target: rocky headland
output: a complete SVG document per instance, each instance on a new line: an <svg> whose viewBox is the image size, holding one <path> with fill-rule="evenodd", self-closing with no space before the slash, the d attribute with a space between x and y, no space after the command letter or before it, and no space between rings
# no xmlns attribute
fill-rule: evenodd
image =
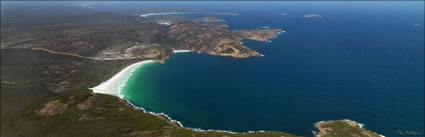
<svg viewBox="0 0 425 137"><path fill-rule="evenodd" d="M361 124L350 120L337 120L335 121L322 121L315 124L314 125L319 132L314 132L315 137L384 137L374 132L363 129Z"/></svg>
<svg viewBox="0 0 425 137"><path fill-rule="evenodd" d="M269 39L277 35L282 31L279 29L249 30L227 30L220 27L215 27L210 25L206 25L200 24L196 22L190 21L175 24L171 26L168 32L168 37L175 40L182 42L178 43L177 48L182 49L187 49L201 53L207 53L213 55L226 56L230 56L240 58L245 58L255 56L261 56L261 54L241 44L241 40L246 39L261 41L265 42Z"/></svg>
<svg viewBox="0 0 425 137"><path fill-rule="evenodd" d="M216 18L217 17L209 16L208 17L204 17L197 19L196 20L196 21L205 22L225 22L225 20Z"/></svg>

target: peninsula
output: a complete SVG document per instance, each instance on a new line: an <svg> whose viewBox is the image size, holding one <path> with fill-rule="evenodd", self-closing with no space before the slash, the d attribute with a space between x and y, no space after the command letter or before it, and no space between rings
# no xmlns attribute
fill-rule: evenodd
<svg viewBox="0 0 425 137"><path fill-rule="evenodd" d="M246 58L254 56L260 56L261 54L241 44L241 40L246 39L261 41L265 42L269 39L274 37L282 32L280 29L244 30L229 30L225 29L219 24L200 24L194 21L188 20L184 20L168 26L159 24L151 23L122 25L110 24L99 25L71 24L64 24L44 26L30 30L26 30L26 34L15 33L24 30L20 29L5 29L3 32L4 36L1 44L2 48L41 48L56 52L65 52L86 57L104 60L131 59L149 58L164 63L172 54L172 49L181 50L187 50L214 55L225 56L230 56L240 58Z"/></svg>

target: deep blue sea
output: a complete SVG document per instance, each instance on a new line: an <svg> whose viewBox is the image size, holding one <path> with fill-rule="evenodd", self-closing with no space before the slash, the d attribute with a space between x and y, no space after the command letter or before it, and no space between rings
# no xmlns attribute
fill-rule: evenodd
<svg viewBox="0 0 425 137"><path fill-rule="evenodd" d="M245 40L243 44L266 56L240 59L193 53L180 53L173 55L166 64L151 63L139 67L129 79L123 90L126 99L137 105L154 112L164 112L174 119L179 121L186 127L237 131L242 132L256 130L281 131L299 135L312 136L313 124L319 121L328 120L349 119L365 124L365 128L389 137L417 137L424 136L424 2L256 2L182 2L170 5L202 8L219 11L236 12L241 16L213 15L226 21L230 29L259 29L265 26L282 29L287 31L268 43ZM399 131L413 131L421 133L420 135L400 135ZM311 13L323 15L319 18L304 18L303 15ZM193 14L181 14L190 18L195 18L212 15ZM288 12L287 17L279 14L283 12Z"/></svg>

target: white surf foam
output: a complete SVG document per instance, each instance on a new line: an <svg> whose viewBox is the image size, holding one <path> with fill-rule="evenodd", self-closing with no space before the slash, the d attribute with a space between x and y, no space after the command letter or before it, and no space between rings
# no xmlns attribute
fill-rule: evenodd
<svg viewBox="0 0 425 137"><path fill-rule="evenodd" d="M354 123L360 127L360 128L364 129L364 124L358 122L348 119L343 119L346 121ZM378 134L379 136L384 137L385 137L385 136Z"/></svg>
<svg viewBox="0 0 425 137"><path fill-rule="evenodd" d="M153 16L166 15L181 14L188 13L186 12L166 12L162 13L153 13L141 14L140 17L146 17Z"/></svg>
<svg viewBox="0 0 425 137"><path fill-rule="evenodd" d="M116 74L111 78L108 80L95 87L89 89L91 90L95 93L106 94L111 95L118 96L121 98L122 98L121 91L124 85L123 85L128 79L137 67L147 63L151 63L154 61L152 60L147 60L139 62L138 62L126 67Z"/></svg>

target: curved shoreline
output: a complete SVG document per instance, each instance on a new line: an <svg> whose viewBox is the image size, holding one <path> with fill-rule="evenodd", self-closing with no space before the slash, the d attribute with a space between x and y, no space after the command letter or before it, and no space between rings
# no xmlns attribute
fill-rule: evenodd
<svg viewBox="0 0 425 137"><path fill-rule="evenodd" d="M123 95L121 94L121 90L128 79L137 68L145 64L154 62L154 60L145 60L130 65L126 67L112 77L106 81L92 88L88 88L91 90L95 93L112 95L117 96L123 99ZM184 53L191 52L190 50L173 50L173 53Z"/></svg>
<svg viewBox="0 0 425 137"><path fill-rule="evenodd" d="M143 60L145 61L138 62L130 65L126 67L116 74L111 78L97 86L92 88L88 88L91 90L95 93L111 95L116 96L123 100L126 103L134 108L140 110L144 113L148 113L157 116L161 116L165 118L167 120L173 123L176 123L179 127L192 130L198 132L206 132L210 131L215 132L221 132L235 134L247 134L252 133L273 132L284 133L286 132L276 131L270 131L262 130L242 132L236 132L228 130L224 130L206 129L186 127L179 121L173 119L169 116L166 114L162 112L157 112L149 111L142 107L140 107L134 104L130 101L124 98L124 95L121 94L122 91L121 91L125 84L136 69L148 63L154 63L154 60ZM351 120L347 119L342 119L345 121L353 123L360 127L362 129L364 129L364 124ZM184 53L191 52L193 51L187 50L173 50L173 53ZM314 125L319 123L326 122L327 121L320 121L313 124ZM385 136L378 134L382 137L386 137Z"/></svg>
<svg viewBox="0 0 425 137"><path fill-rule="evenodd" d="M120 92L121 92L122 84L120 83L125 83L134 71L137 68L142 65L145 64L155 62L152 60L143 60L145 61L138 62L130 65L126 67L109 79L107 81L103 82L97 86L92 88L88 88L91 90L95 93L112 95L117 96L121 98L123 98L123 97Z"/></svg>
<svg viewBox="0 0 425 137"><path fill-rule="evenodd" d="M142 66L145 64L150 63L154 63L154 60L143 60L145 61L138 62L130 65L126 67L116 74L111 78L95 87L89 89L93 91L94 93L111 95L116 96L118 97L131 106L142 111L144 113L148 113L157 116L162 116L166 118L166 120L167 120L173 123L176 123L179 127L188 129L199 132L205 132L209 131L218 132L222 132L234 134L244 134L253 133L260 132L258 133L265 132L276 132L283 133L285 132L275 131L267 131L263 130L253 131L241 132L237 132L226 130L205 129L197 128L186 127L179 121L172 119L171 117L164 113L160 112L161 113L150 111L148 111L142 107L137 106L130 101L124 98L124 95L121 94L121 90L126 82L127 82L129 78L137 68ZM187 50L173 50L173 53L186 53L191 52L193 51Z"/></svg>

